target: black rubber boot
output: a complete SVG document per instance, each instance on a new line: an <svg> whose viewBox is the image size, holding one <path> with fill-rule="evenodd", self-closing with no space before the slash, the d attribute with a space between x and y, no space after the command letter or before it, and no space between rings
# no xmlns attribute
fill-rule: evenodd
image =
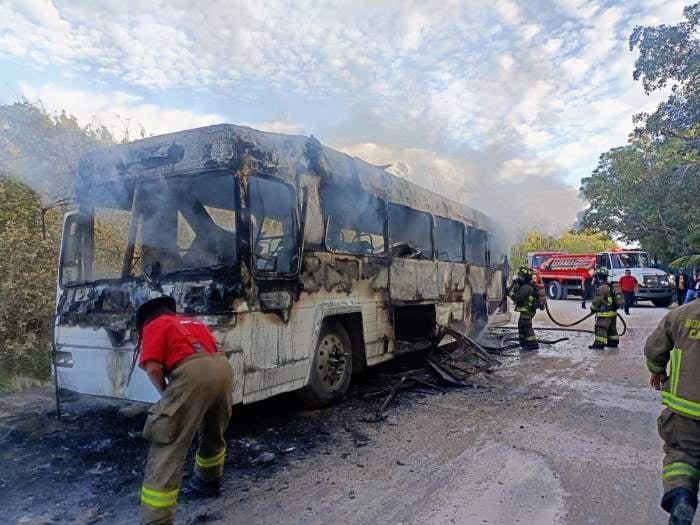
<svg viewBox="0 0 700 525"><path fill-rule="evenodd" d="M590 348L588 349L604 350L605 348L605 346L601 344L597 343L595 343L587 348Z"/></svg>
<svg viewBox="0 0 700 525"><path fill-rule="evenodd" d="M692 525L693 519L696 511L697 503L697 497L688 489L680 487L670 491L663 496L661 506L670 514L669 525Z"/></svg>
<svg viewBox="0 0 700 525"><path fill-rule="evenodd" d="M216 498L220 496L220 479L208 481L203 480L195 475L190 478L188 486L181 491L182 495L190 499L212 498Z"/></svg>

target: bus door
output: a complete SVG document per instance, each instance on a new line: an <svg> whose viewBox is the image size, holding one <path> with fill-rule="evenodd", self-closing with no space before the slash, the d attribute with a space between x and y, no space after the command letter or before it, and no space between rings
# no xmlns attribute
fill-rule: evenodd
<svg viewBox="0 0 700 525"><path fill-rule="evenodd" d="M291 317L294 291L297 285L301 247L295 193L292 187L278 180L258 175L247 178L247 193L250 227L250 238L251 266L260 313L251 315L250 321L244 324L250 350L245 357L247 370L254 370L247 374L244 388L246 394L297 379L305 373L308 363L303 363L303 372L296 373L287 369L285 364L296 363Z"/></svg>

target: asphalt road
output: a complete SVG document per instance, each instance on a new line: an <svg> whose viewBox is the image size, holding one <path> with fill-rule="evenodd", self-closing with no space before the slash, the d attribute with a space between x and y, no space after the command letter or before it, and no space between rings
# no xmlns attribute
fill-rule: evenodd
<svg viewBox="0 0 700 525"><path fill-rule="evenodd" d="M572 339L528 354L503 357L504 365L471 387L443 394L404 392L389 409L390 419L380 423L362 422L373 406L355 398L326 411L304 412L287 399L249 406L234 417L222 499L181 504L177 523L320 523L597 524L665 524L665 514L657 507L661 494L660 471L662 453L654 422L661 408L658 393L650 389L642 355L645 337L667 310L640 305L628 318L629 330L617 350L589 351L592 334L540 332L546 340L568 335ZM135 523L138 515L137 498L145 446L127 437L127 427L137 428L140 422L107 424L110 405L83 399L68 404L69 423L58 423L51 417L51 391L41 389L0 398L0 513L10 523ZM576 300L551 302L552 312L564 322L585 314ZM266 450L274 450L276 458L271 464L259 465L254 458ZM64 466L74 461L80 470L66 478ZM552 326L538 313L536 325ZM96 422L86 438L85 427L92 419Z"/></svg>

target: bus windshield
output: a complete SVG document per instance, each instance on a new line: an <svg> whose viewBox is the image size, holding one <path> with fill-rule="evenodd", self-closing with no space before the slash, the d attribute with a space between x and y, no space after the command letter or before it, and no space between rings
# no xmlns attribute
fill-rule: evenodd
<svg viewBox="0 0 700 525"><path fill-rule="evenodd" d="M123 186L92 188L81 198L82 225L74 259L73 271L63 273L65 283L142 276L150 277L184 271L230 266L237 262L236 245L236 212L233 175L205 174L200 176L174 177L142 181L129 188Z"/></svg>
<svg viewBox="0 0 700 525"><path fill-rule="evenodd" d="M610 253L611 259L612 267L616 269L625 268L647 268L652 266L652 265L646 252L626 252L622 253Z"/></svg>

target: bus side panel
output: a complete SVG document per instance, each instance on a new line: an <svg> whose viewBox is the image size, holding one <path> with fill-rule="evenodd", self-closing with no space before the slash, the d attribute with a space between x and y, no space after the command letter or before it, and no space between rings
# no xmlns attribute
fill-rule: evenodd
<svg viewBox="0 0 700 525"><path fill-rule="evenodd" d="M390 295L392 301L414 301L439 300L439 292L437 272L437 267L435 261L429 261L395 258L391 261L390 272Z"/></svg>

